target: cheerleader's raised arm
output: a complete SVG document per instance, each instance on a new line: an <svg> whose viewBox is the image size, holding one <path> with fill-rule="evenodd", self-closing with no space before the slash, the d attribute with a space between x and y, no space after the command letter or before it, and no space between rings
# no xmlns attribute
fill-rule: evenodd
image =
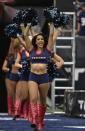
<svg viewBox="0 0 85 131"><path fill-rule="evenodd" d="M29 38L30 25L28 23L26 27L27 28L25 28L21 26L21 31L22 29L23 38L21 35L17 34L17 36L19 40L26 50L29 51L31 46L32 46L31 41ZM24 26L24 25L23 24L23 26Z"/></svg>
<svg viewBox="0 0 85 131"><path fill-rule="evenodd" d="M53 50L54 46L55 43L59 34L60 30L60 28L55 28L53 23L50 23L49 26L50 29L49 34L48 43L47 47L50 51Z"/></svg>

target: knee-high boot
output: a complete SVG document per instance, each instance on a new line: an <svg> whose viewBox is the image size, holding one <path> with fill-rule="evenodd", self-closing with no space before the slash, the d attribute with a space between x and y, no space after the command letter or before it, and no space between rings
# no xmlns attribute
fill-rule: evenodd
<svg viewBox="0 0 85 131"><path fill-rule="evenodd" d="M37 129L41 131L44 127L44 115L45 117L46 106L45 106L41 104L37 104L38 115L37 119L38 119Z"/></svg>
<svg viewBox="0 0 85 131"><path fill-rule="evenodd" d="M20 100L16 100L15 103L15 116L20 116L21 106L21 101Z"/></svg>
<svg viewBox="0 0 85 131"><path fill-rule="evenodd" d="M9 115L13 115L13 108L14 110L13 106L13 102L11 97L9 95L7 98L8 111L8 113Z"/></svg>
<svg viewBox="0 0 85 131"><path fill-rule="evenodd" d="M31 109L31 105L32 104L28 103L28 121L31 122L32 122L32 114Z"/></svg>
<svg viewBox="0 0 85 131"><path fill-rule="evenodd" d="M22 101L21 105L20 116L22 118L24 118L24 114L23 109L24 105Z"/></svg>
<svg viewBox="0 0 85 131"><path fill-rule="evenodd" d="M28 105L28 103L29 102L25 101L23 106L23 110L24 118L27 118L28 114L28 108L29 110Z"/></svg>
<svg viewBox="0 0 85 131"><path fill-rule="evenodd" d="M38 116L37 111L37 103L30 102L32 103L30 103L30 107L32 118L32 124L36 125L37 127L37 114Z"/></svg>

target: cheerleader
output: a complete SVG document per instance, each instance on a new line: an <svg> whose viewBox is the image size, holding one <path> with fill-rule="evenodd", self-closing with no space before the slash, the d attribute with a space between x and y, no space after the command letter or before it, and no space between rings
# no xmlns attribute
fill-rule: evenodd
<svg viewBox="0 0 85 131"><path fill-rule="evenodd" d="M27 82L28 84L29 69L29 53L23 48L25 47L21 47L20 51L17 53L17 57L15 63L15 67L19 70L20 74L19 80L16 87L16 95L15 110L15 118L18 117L22 117L22 114L25 118L27 117L28 109L29 109L28 106L29 99L28 95L29 97L28 87Z"/></svg>
<svg viewBox="0 0 85 131"><path fill-rule="evenodd" d="M42 130L44 125L43 122L44 116L46 109L46 99L48 91L50 85L49 81L49 77L47 71L48 60L47 60L51 55L51 51L53 48L54 40L53 42L54 27L52 23L49 26L50 30L48 42L48 45L46 40L45 42L45 36L44 38L43 34L38 34L33 37L32 42L32 46L30 40L29 41L29 36L26 42L26 43L28 47L29 52L30 50L30 59L31 67L30 72L28 85L29 87L30 102L30 106L32 117L32 121L31 121L35 127L35 129L40 130ZM38 103L38 92L39 90L40 98L40 103ZM25 42L22 41L24 45L25 45ZM56 31L57 33L55 34L58 34L58 31Z"/></svg>
<svg viewBox="0 0 85 131"><path fill-rule="evenodd" d="M13 116L14 114L14 108L15 96L16 88L16 84L19 78L17 69L16 68L14 65L15 59L16 59L16 55L18 48L18 46L16 40L17 39L11 38L11 41L9 51L7 56L5 60L4 61L2 68L2 70L6 73L5 82L7 90L7 98L8 110L8 114Z"/></svg>
<svg viewBox="0 0 85 131"><path fill-rule="evenodd" d="M19 70L20 74L19 80L16 87L16 95L15 110L15 118L18 117L22 117L27 118L29 107L29 96L28 87L29 69L30 71L29 66L30 66L29 59L29 54L26 50L22 45L20 45L20 49L17 54L17 57L15 63L16 68ZM22 36L24 37L25 31L24 23L21 23L20 26L22 32Z"/></svg>

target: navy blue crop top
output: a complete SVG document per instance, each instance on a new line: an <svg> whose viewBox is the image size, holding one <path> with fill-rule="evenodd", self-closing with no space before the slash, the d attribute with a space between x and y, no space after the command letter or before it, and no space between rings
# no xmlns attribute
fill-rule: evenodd
<svg viewBox="0 0 85 131"><path fill-rule="evenodd" d="M51 52L46 48L44 48L42 52L39 54L37 54L35 49L33 48L30 53L30 62L33 63L40 63L47 64L49 59L51 55Z"/></svg>
<svg viewBox="0 0 85 131"><path fill-rule="evenodd" d="M20 51L19 53L21 57L20 65L21 63L22 65L22 69L23 71L27 71L30 67L30 62L28 57L27 59L26 52L24 49L21 53Z"/></svg>
<svg viewBox="0 0 85 131"><path fill-rule="evenodd" d="M21 61L26 61L27 59L26 54L24 49L21 53L20 51L19 53L21 57Z"/></svg>
<svg viewBox="0 0 85 131"><path fill-rule="evenodd" d="M7 67L11 70L12 69L12 65L15 63L14 58L11 54L10 56L6 57L6 59L8 62L8 63Z"/></svg>

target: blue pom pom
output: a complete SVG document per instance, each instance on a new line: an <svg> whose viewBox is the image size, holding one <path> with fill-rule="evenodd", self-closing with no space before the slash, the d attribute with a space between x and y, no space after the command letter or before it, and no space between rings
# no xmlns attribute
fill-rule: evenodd
<svg viewBox="0 0 85 131"><path fill-rule="evenodd" d="M64 14L62 14L61 17L60 22L61 20L61 24L63 27L67 25L68 24L69 24L70 19L68 15Z"/></svg>
<svg viewBox="0 0 85 131"><path fill-rule="evenodd" d="M12 23L15 23L20 24L22 17L22 10L18 10L15 17L13 18Z"/></svg>
<svg viewBox="0 0 85 131"><path fill-rule="evenodd" d="M60 12L57 8L51 7L44 9L44 15L48 21L49 22L54 22L55 19L60 17Z"/></svg>
<svg viewBox="0 0 85 131"><path fill-rule="evenodd" d="M69 17L66 15L62 13L62 15L60 12L57 8L51 7L44 9L44 15L48 22L49 24L49 22L53 22L55 27L65 26L68 22L69 21Z"/></svg>
<svg viewBox="0 0 85 131"><path fill-rule="evenodd" d="M31 8L26 8L28 9L22 9L17 12L15 17L14 17L12 21L15 23L19 24L20 25L21 23L28 24L26 23L31 23L31 25L37 25L39 21L38 18L38 16L36 10L35 10Z"/></svg>
<svg viewBox="0 0 85 131"><path fill-rule="evenodd" d="M5 35L9 37L13 37L16 38L17 36L17 34L21 34L21 31L18 25L19 24L13 23L15 24L10 24L5 27Z"/></svg>

